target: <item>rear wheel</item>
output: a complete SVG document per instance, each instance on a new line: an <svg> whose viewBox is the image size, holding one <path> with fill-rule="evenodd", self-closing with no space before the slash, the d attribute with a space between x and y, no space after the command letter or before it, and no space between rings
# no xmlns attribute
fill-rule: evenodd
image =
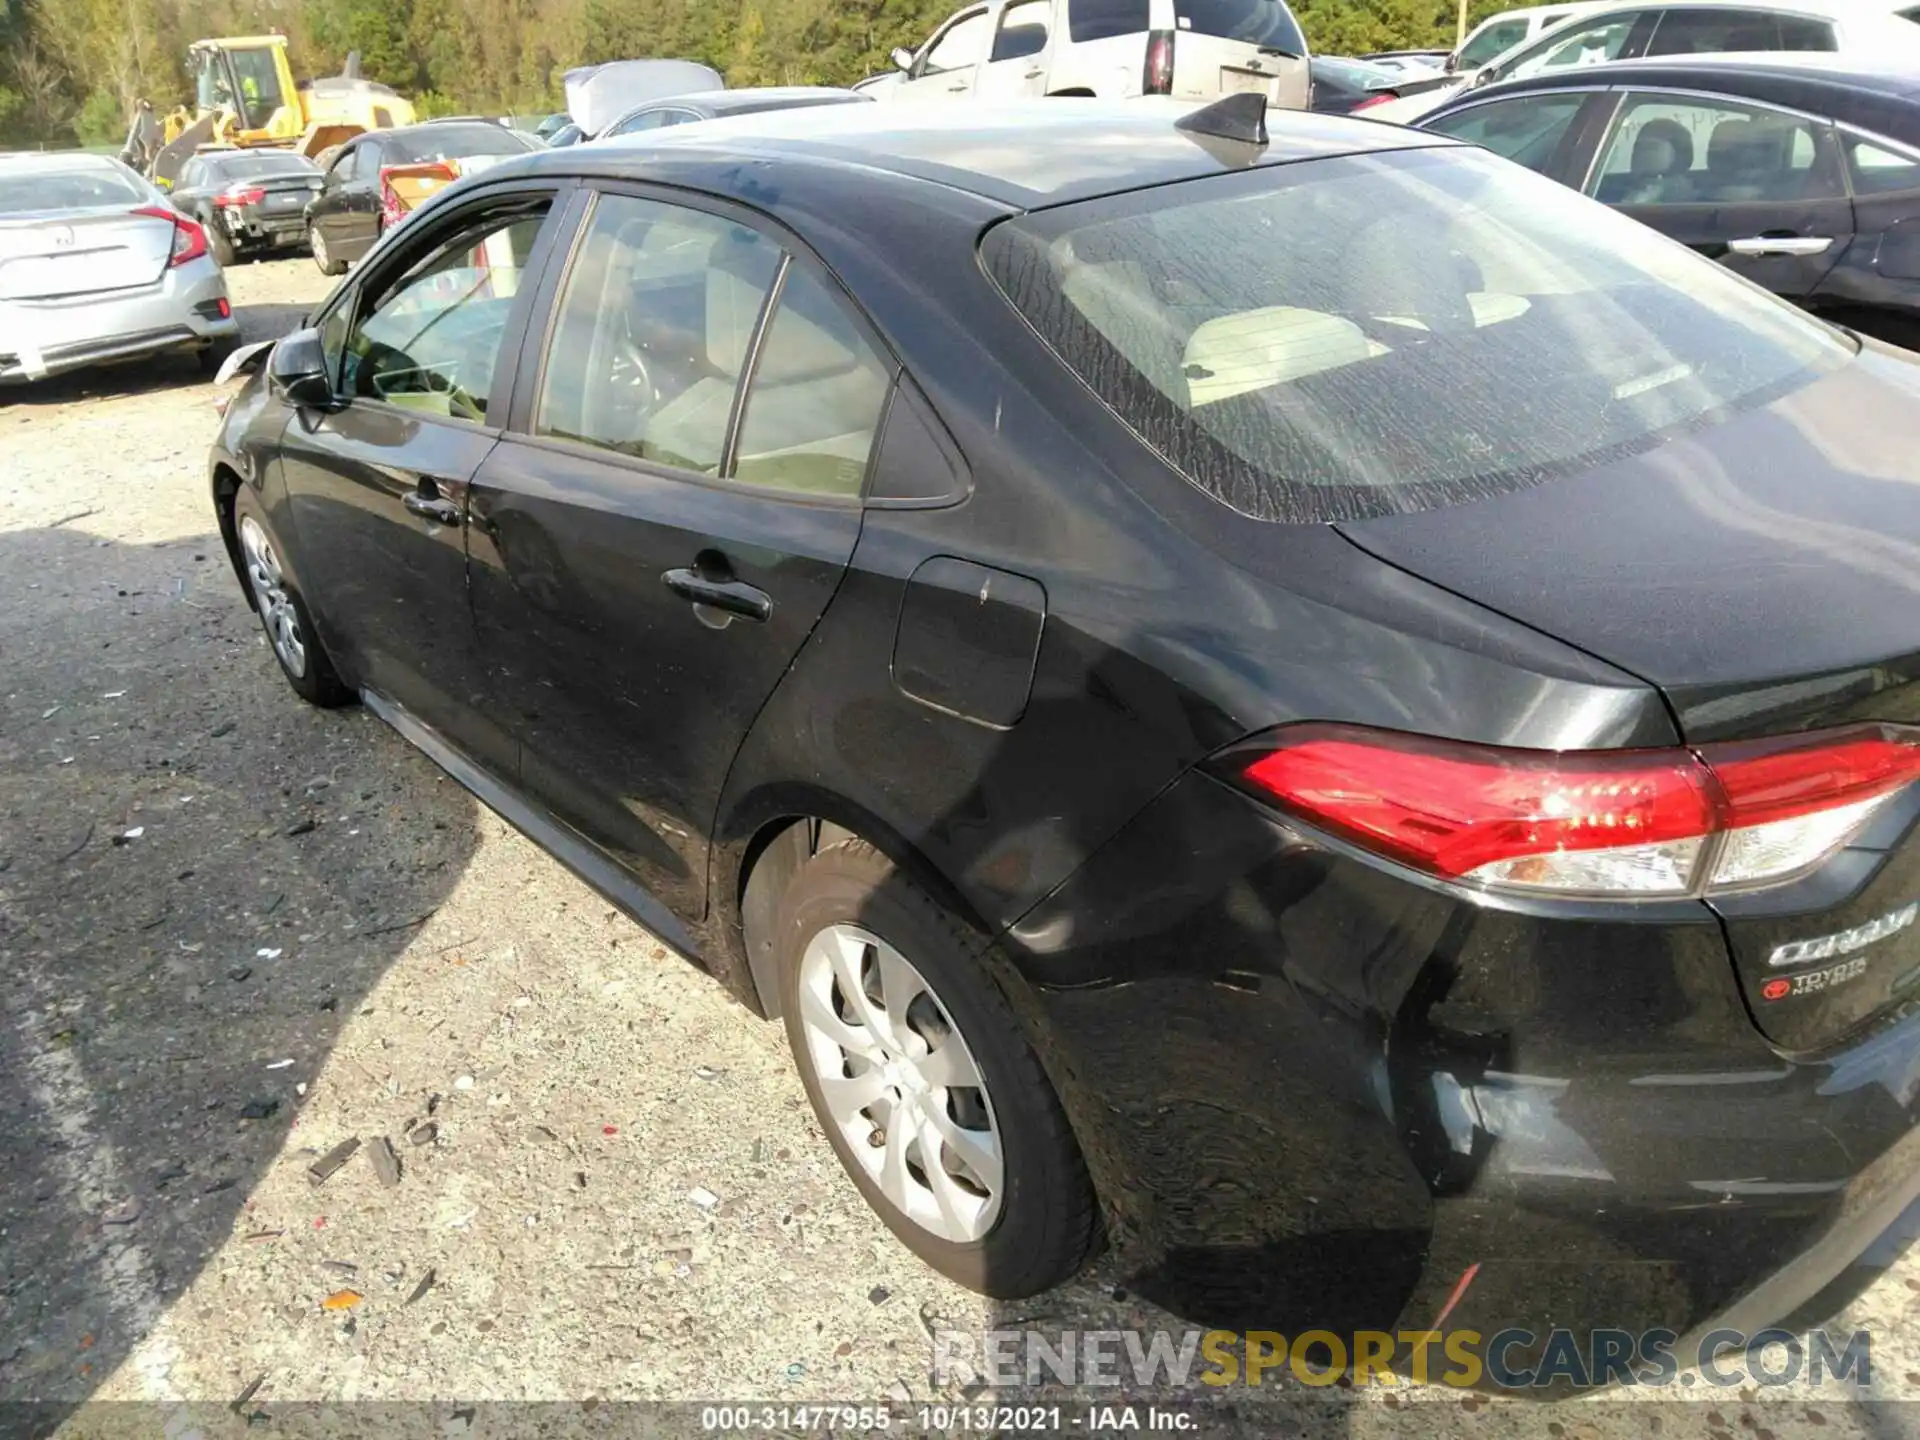
<svg viewBox="0 0 1920 1440"><path fill-rule="evenodd" d="M1003 1299L1033 1295L1070 1277L1087 1261L1100 1233L1092 1188L1059 1101L1005 1002L974 960L975 932L864 841L849 839L805 861L783 896L778 932L786 1031L814 1112L851 1179L894 1234L933 1268L971 1288Z"/></svg>
<svg viewBox="0 0 1920 1440"><path fill-rule="evenodd" d="M316 266L325 275L336 276L345 272L347 268L346 262L334 259L329 252L324 235L317 226L308 226L308 244Z"/></svg>
<svg viewBox="0 0 1920 1440"><path fill-rule="evenodd" d="M227 236L222 227L210 218L202 222L213 258L223 268L233 265L238 258L238 253L231 239Z"/></svg>
<svg viewBox="0 0 1920 1440"><path fill-rule="evenodd" d="M331 708L349 703L357 697L340 679L313 626L308 608L284 572L279 544L270 530L261 506L251 489L242 485L235 499L236 530L251 597L272 651L290 685L303 698L320 707Z"/></svg>

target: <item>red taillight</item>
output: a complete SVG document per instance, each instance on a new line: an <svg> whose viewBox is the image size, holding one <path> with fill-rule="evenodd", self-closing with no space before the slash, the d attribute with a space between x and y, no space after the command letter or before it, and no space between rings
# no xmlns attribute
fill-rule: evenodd
<svg viewBox="0 0 1920 1440"><path fill-rule="evenodd" d="M1394 99L1398 98L1392 91L1373 94L1353 107L1348 114L1357 114L1379 105L1385 104Z"/></svg>
<svg viewBox="0 0 1920 1440"><path fill-rule="evenodd" d="M1150 95L1166 95L1172 92L1174 32L1168 31L1155 31L1150 33L1146 55L1143 78L1143 93Z"/></svg>
<svg viewBox="0 0 1920 1440"><path fill-rule="evenodd" d="M1537 892L1643 896L1674 895L1771 883L1803 873L1842 846L1884 802L1920 775L1920 731L1867 727L1766 742L1683 749L1572 753L1534 752L1465 745L1355 727L1308 725L1279 730L1253 758L1236 764L1240 780L1282 808L1374 853L1442 878Z"/></svg>
<svg viewBox="0 0 1920 1440"><path fill-rule="evenodd" d="M169 209L158 206L136 208L132 214L166 220L175 227L167 268L176 267L206 255L208 251L207 237L199 224Z"/></svg>
<svg viewBox="0 0 1920 1440"><path fill-rule="evenodd" d="M236 185L216 195L215 202L222 207L239 207L261 203L265 196L263 187Z"/></svg>

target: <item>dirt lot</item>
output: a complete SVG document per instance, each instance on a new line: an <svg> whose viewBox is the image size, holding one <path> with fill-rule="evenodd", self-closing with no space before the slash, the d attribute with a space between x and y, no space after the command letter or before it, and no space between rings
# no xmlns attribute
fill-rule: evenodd
<svg viewBox="0 0 1920 1440"><path fill-rule="evenodd" d="M296 1400L881 1400L931 1397L929 1329L1183 1327L1120 1292L1110 1261L1067 1290L1009 1310L955 1289L916 1264L861 1206L813 1124L779 1036L585 889L364 712L307 709L281 683L213 534L202 474L215 397L189 361L83 375L0 397L0 972L7 984L0 1067L0 1400L54 1402L43 1418L86 1432L86 1399L162 1401L212 1428L256 1377L253 1406ZM1481 1406L1441 1392L1314 1396L1289 1434L1646 1433L1647 1405ZM1729 1392L1657 1408L1664 1434L1906 1434L1903 1407L1868 1408L1845 1391ZM1840 1323L1874 1330L1873 1397L1920 1395L1920 1360L1905 1330L1920 1281L1903 1265ZM231 286L251 335L288 330L327 283L303 260L237 268ZM1272 1431L1275 1417L1243 1403L1240 1418L1209 1411L1201 1432ZM351 1135L368 1142L321 1186L308 1180L315 1157ZM402 1175L384 1186L369 1157L374 1137L391 1137Z"/></svg>

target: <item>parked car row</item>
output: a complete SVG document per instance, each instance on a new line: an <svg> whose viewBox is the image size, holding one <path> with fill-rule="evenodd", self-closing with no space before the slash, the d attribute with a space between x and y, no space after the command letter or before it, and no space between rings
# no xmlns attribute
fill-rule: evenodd
<svg viewBox="0 0 1920 1440"><path fill-rule="evenodd" d="M928 1265L993 1296L1025 1296L1064 1280L1114 1234L1130 1286L1196 1320L1309 1329L1670 1329L1815 1323L1896 1253L1918 1197L1920 769L1911 552L1920 546L1920 358L1822 323L1598 202L1740 206L1783 165L1843 187L1796 239L1862 234L1861 193L1907 174L1803 93L1768 92L1737 116L1689 96L1706 75L1674 68L1558 93L1486 92L1475 135L1551 129L1543 176L1438 131L1275 111L1255 92L1206 105L819 106L797 127L772 110L512 158L424 205L289 338L249 353L209 463L211 515L291 689L320 706L360 700L496 810L784 1031L816 1118L854 1187ZM1510 100L1547 112L1493 124Z"/></svg>

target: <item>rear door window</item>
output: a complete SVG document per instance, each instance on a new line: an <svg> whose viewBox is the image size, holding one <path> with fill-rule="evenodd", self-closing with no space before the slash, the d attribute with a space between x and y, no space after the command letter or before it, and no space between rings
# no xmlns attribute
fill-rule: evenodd
<svg viewBox="0 0 1920 1440"><path fill-rule="evenodd" d="M1760 201L1786 204L1844 197L1845 191L1830 125L1757 105L1646 94L1627 95L1601 148L1601 161L1587 187L1596 198L1614 205L1723 204Z"/></svg>
<svg viewBox="0 0 1920 1440"><path fill-rule="evenodd" d="M1543 174L1549 170L1570 127L1590 97L1587 91L1569 91L1520 96L1471 106L1423 122L1421 126L1482 147Z"/></svg>
<svg viewBox="0 0 1920 1440"><path fill-rule="evenodd" d="M1068 11L1069 36L1073 42L1082 43L1144 33L1149 29L1150 15L1149 0L1069 0Z"/></svg>
<svg viewBox="0 0 1920 1440"><path fill-rule="evenodd" d="M1596 207L1571 190L1474 149L1446 146L1262 167L1014 217L989 230L982 251L989 273L1062 361L1151 449L1196 487L1243 515L1268 522L1323 522L1462 503L1598 464L1767 401L1848 362L1854 350L1841 335L1627 217Z"/></svg>
<svg viewBox="0 0 1920 1440"><path fill-rule="evenodd" d="M1856 195L1878 195L1920 189L1920 157L1911 152L1898 151L1846 132L1841 132L1852 185Z"/></svg>
<svg viewBox="0 0 1920 1440"><path fill-rule="evenodd" d="M1000 30L994 41L990 59L995 62L1024 58L1040 54L1046 47L1048 36L1048 23L1053 9L1052 0L1018 0L1006 8L1002 14Z"/></svg>

